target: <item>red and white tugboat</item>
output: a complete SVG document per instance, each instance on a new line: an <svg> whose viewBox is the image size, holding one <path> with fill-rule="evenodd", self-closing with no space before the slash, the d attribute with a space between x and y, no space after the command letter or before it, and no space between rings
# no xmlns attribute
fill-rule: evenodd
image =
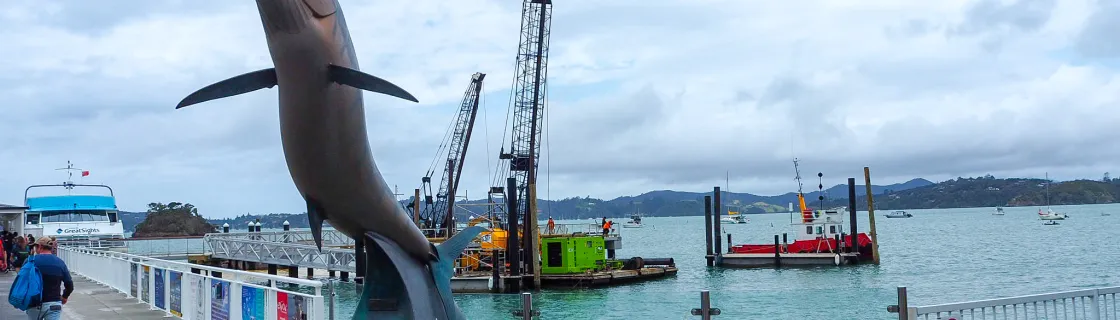
<svg viewBox="0 0 1120 320"><path fill-rule="evenodd" d="M826 264L830 262L840 264L867 261L872 260L872 241L866 233L858 233L856 237L856 246L852 250L851 238L845 231L845 214L850 214L848 208L842 207L826 210L813 210L808 207L801 189L800 175L795 158L794 163L799 186L798 197L800 208L800 221L793 220L791 224L797 231L797 236L792 243L768 244L745 244L731 246L724 260L738 256L753 256L759 254L779 257L783 264Z"/></svg>

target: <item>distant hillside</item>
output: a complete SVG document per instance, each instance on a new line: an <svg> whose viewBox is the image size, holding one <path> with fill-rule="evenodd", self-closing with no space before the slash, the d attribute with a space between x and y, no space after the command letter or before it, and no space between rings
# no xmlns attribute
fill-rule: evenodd
<svg viewBox="0 0 1120 320"><path fill-rule="evenodd" d="M1009 206L1046 206L1046 179L1024 179L1020 178L998 179L990 176L954 179L927 186L905 190L887 192L874 197L877 210L980 207ZM1097 180L1079 180L1060 182L1051 182L1049 189L1050 204L1055 205L1067 205L1113 203L1120 199L1120 179ZM846 199L834 199L827 202L827 206L848 205ZM866 210L866 199L857 199L857 207L861 210Z"/></svg>
<svg viewBox="0 0 1120 320"><path fill-rule="evenodd" d="M902 183L883 186L873 185L877 210L1004 206L1028 206L1045 205L1045 181L1041 179L996 179L990 176L971 178L957 178L935 184L925 179L915 179ZM712 192L689 192L658 190L638 195L605 200L587 197L575 197L557 200L540 200L537 205L542 211L542 219L552 216L557 219L623 218L637 210L647 216L687 216L703 214L703 197ZM1099 181L1081 180L1051 183L1049 200L1055 205L1110 203L1120 200L1120 178ZM751 214L785 212L789 203L796 202L796 193L773 196L762 196L746 193L725 192L721 196L722 204L736 207L741 212ZM248 222L260 219L263 227L279 229L286 220L294 228L308 228L306 213L271 213L257 215L247 214L225 219L208 219L216 227L228 222L235 229L244 229ZM827 207L848 205L846 185L836 185L825 190ZM472 206L470 212L460 207L455 210L458 221L465 221L471 215L486 214L485 207ZM122 212L122 218L128 230L144 219L146 213ZM857 209L866 210L865 187L857 186ZM817 201L818 191L806 193L807 203L813 208L821 207ZM486 200L473 200L466 203L484 203ZM411 199L401 201L402 205L409 203Z"/></svg>

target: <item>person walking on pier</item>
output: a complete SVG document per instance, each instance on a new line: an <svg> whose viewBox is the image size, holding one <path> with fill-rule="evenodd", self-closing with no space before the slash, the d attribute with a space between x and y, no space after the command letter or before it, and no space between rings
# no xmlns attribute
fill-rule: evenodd
<svg viewBox="0 0 1120 320"><path fill-rule="evenodd" d="M62 308L74 290L74 284L67 266L64 261L52 253L54 243L50 237L40 237L35 243L37 251L32 262L40 272L42 279L42 288L41 303L34 303L26 311L29 320L61 320Z"/></svg>

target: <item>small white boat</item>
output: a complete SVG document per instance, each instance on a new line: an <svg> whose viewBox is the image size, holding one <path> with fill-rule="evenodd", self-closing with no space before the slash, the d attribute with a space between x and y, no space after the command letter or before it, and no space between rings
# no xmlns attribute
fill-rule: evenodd
<svg viewBox="0 0 1120 320"><path fill-rule="evenodd" d="M642 226L642 216L639 214L635 214L631 215L630 220L624 223L623 226L625 228L641 228Z"/></svg>
<svg viewBox="0 0 1120 320"><path fill-rule="evenodd" d="M1043 224L1045 225L1058 225L1060 224L1056 221L1050 220L1052 221L1048 221Z"/></svg>
<svg viewBox="0 0 1120 320"><path fill-rule="evenodd" d="M736 211L732 211L728 208L728 216L720 218L720 223L733 224L744 224L749 222L749 219L743 217L743 215Z"/></svg>
<svg viewBox="0 0 1120 320"><path fill-rule="evenodd" d="M995 214L994 212L993 215L1005 215L1004 209L1002 207L998 207L997 206Z"/></svg>
<svg viewBox="0 0 1120 320"><path fill-rule="evenodd" d="M1109 216L1112 214L1108 213L1102 212L1099 214L1102 216Z"/></svg>
<svg viewBox="0 0 1120 320"><path fill-rule="evenodd" d="M905 211L901 210L897 210L892 212L885 215L888 218L909 218L913 216L913 215Z"/></svg>
<svg viewBox="0 0 1120 320"><path fill-rule="evenodd" d="M1054 212L1054 211L1048 208L1046 213L1043 213L1041 209L1038 212L1040 220L1063 220L1069 217L1067 216L1069 215Z"/></svg>

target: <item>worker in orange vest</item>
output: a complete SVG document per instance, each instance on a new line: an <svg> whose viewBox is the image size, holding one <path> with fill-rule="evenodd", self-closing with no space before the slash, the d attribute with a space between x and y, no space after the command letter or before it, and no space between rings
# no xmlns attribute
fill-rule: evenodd
<svg viewBox="0 0 1120 320"><path fill-rule="evenodd" d="M555 227L555 223L552 217L550 216L547 222L548 234L553 234L554 232Z"/></svg>

